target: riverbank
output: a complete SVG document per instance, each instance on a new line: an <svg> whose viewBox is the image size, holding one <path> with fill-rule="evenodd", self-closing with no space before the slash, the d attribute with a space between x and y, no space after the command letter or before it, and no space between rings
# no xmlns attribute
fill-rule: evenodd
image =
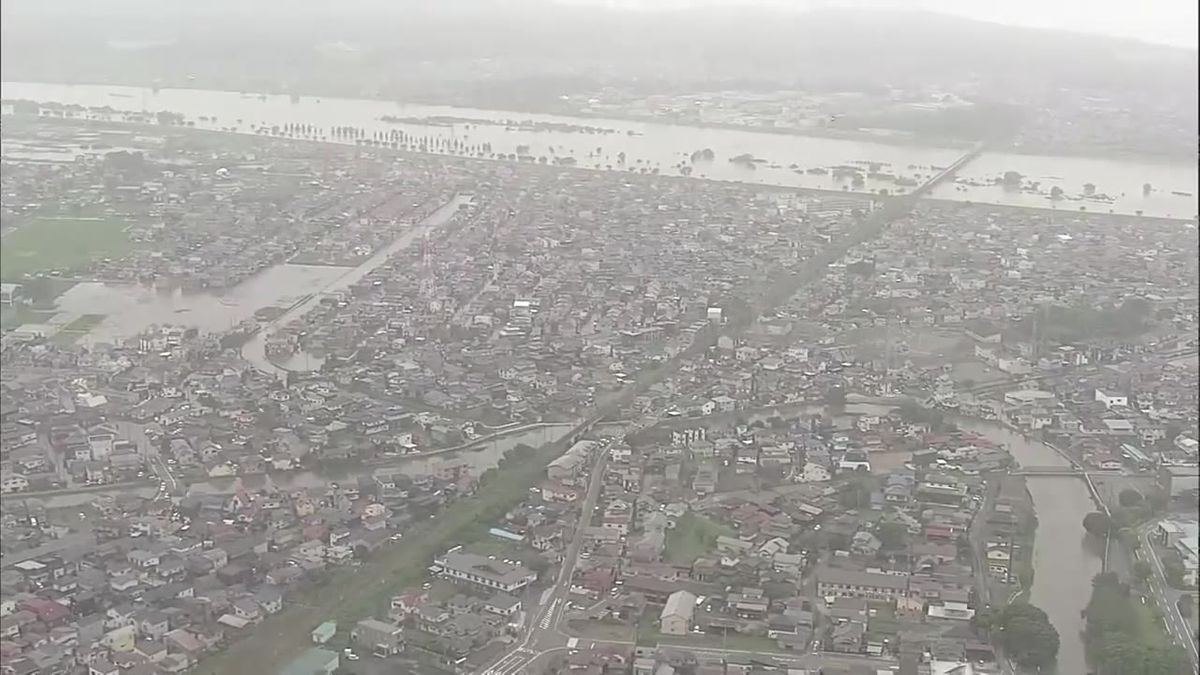
<svg viewBox="0 0 1200 675"><path fill-rule="evenodd" d="M691 127L657 122L528 114L533 122L575 124L602 119L617 132L599 139L595 135L547 131L525 132L490 126L444 127L409 125L402 129L411 137L439 142L467 142L507 156L523 147L531 160L538 155L549 158L570 156L601 171L610 163L613 170L672 171L699 149L712 148L719 161L697 164L694 171L706 179L846 193L852 185L828 172L810 175L809 168L877 164L887 169L878 176L868 175L860 189L862 194L894 193L898 186L884 174L905 178L937 166L949 166L959 149L878 142L889 139L851 140L773 133L762 130ZM255 95L196 89L161 89L156 92L125 87L4 82L4 98L95 108L121 106L111 96L142 102L140 108L168 110L198 121L197 126L227 125L236 118L238 129L247 124L269 128L303 123L319 129L347 125L366 130L366 137L396 128L379 121L381 116L399 114L411 118L444 116L468 118L512 118L512 112L422 106L369 99L332 99ZM1110 206L1117 212L1188 217L1197 211L1195 197L1173 197L1174 191L1194 191L1194 166L1177 167L1153 164L989 152L979 159L991 175L1013 169L1059 187L1072 196L1087 182L1095 183L1099 192L1126 195ZM1010 196L989 189L961 193L965 201L1007 203ZM753 168L719 160L744 154L763 158L766 163ZM1152 182L1160 191L1150 196L1142 196L1142 184ZM220 123L212 115L223 115Z"/></svg>
<svg viewBox="0 0 1200 675"><path fill-rule="evenodd" d="M663 119L614 111L594 112L569 106L552 107L519 105L519 101L512 101L498 108L487 107L501 113L615 120L634 123L651 123L705 129L768 133L780 135L867 142L907 146L950 148L966 148L979 140L945 139L924 138L908 132L898 131L895 135L875 134L865 131L786 127L755 127L733 123L692 121L682 124ZM290 86L257 88L253 91L231 88L220 82L206 83L187 79L165 85L159 81L128 80L117 82L84 77L80 80L47 82L65 86L131 87L142 89L172 89L198 91L227 90L253 96L294 96L311 99L341 98L411 105L450 108L479 108L481 103L451 96L433 97L409 95L401 99L361 91L299 85L294 89ZM1132 148L1118 151L1104 151L1075 147L1028 148L1020 145L1010 144L996 149L1005 153L1035 156L1047 151L1061 157L1140 162L1189 163L1189 157L1169 155Z"/></svg>

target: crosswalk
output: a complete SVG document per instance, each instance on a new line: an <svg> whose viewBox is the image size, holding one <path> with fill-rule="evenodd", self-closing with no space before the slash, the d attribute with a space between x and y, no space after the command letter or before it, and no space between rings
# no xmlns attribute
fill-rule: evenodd
<svg viewBox="0 0 1200 675"><path fill-rule="evenodd" d="M558 598L552 601L550 606L539 622L539 628L542 630L547 630L553 622L555 612L560 601Z"/></svg>
<svg viewBox="0 0 1200 675"><path fill-rule="evenodd" d="M512 675L528 664L531 659L536 656L536 652L525 647L522 647L507 655L491 667L483 672L482 675Z"/></svg>

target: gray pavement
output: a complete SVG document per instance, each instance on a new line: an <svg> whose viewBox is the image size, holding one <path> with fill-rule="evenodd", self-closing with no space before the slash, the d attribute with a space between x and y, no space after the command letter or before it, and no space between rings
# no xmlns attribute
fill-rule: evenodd
<svg viewBox="0 0 1200 675"><path fill-rule="evenodd" d="M1150 588L1157 601L1163 616L1166 629L1174 641L1184 646L1191 661L1193 673L1200 673L1200 655L1197 648L1196 637L1185 618L1181 614L1177 605L1179 598L1186 593L1173 588L1168 584L1165 574L1165 569L1151 538L1151 534L1156 526L1157 522L1141 527L1138 534L1142 545L1135 554L1137 559L1149 562L1152 572L1149 581Z"/></svg>

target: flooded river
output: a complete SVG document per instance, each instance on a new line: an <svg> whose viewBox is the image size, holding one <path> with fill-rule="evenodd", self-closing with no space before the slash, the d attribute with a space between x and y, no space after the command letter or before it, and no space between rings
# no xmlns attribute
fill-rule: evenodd
<svg viewBox="0 0 1200 675"><path fill-rule="evenodd" d="M700 149L712 149L714 160L695 162L693 176L813 189L873 192L902 190L896 177L923 180L965 153L962 149L913 146L646 122L404 104L373 100L257 95L205 90L165 89L156 92L136 87L0 82L0 97L122 110L179 113L203 128L252 133L252 128L310 123L324 132L335 125L365 129L368 139L376 132L402 131L412 137L470 144L489 144L493 153L522 153L534 157L569 158L579 167L620 170L658 169L663 174L678 174L678 165ZM1063 201L1058 208L1076 210L1081 203L1093 211L1190 218L1198 211L1195 190L1198 174L1195 164L1166 164L1149 161L1115 161L987 152L964 170L963 176L991 181L1010 169L1041 183L1043 192L1056 185L1072 196L1082 193L1084 183L1094 183L1096 192L1115 197L1112 203ZM1044 195L1006 191L997 186L946 185L935 193L938 198L1014 205L1050 207L1056 203ZM829 169L839 166L857 166L865 178L859 186ZM1142 186L1149 181L1155 190L1143 197ZM740 154L749 156L745 162L729 161Z"/></svg>
<svg viewBox="0 0 1200 675"><path fill-rule="evenodd" d="M1080 615L1090 600L1092 578L1101 571L1102 560L1095 548L1087 542L1082 524L1083 517L1096 508L1084 481L1077 477L1044 476L1026 478L1038 520L1034 551L1034 580L1030 601L1044 610L1060 634L1060 645L1057 673L1061 675L1080 675L1087 672L1082 634L1084 619ZM1069 466L1069 462L1043 443L1029 441L1020 434L996 424L955 420L960 426L985 436L995 442L1004 444L1015 459L1024 466Z"/></svg>

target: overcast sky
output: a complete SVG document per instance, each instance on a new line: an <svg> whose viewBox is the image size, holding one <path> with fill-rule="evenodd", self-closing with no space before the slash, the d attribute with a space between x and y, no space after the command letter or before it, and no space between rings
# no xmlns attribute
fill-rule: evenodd
<svg viewBox="0 0 1200 675"><path fill-rule="evenodd" d="M605 4L615 6L650 8L656 7L753 4L793 8L835 7L921 9L959 15L980 20L1039 28L1055 28L1132 38L1155 43L1193 48L1197 47L1198 0L562 0L566 2Z"/></svg>

